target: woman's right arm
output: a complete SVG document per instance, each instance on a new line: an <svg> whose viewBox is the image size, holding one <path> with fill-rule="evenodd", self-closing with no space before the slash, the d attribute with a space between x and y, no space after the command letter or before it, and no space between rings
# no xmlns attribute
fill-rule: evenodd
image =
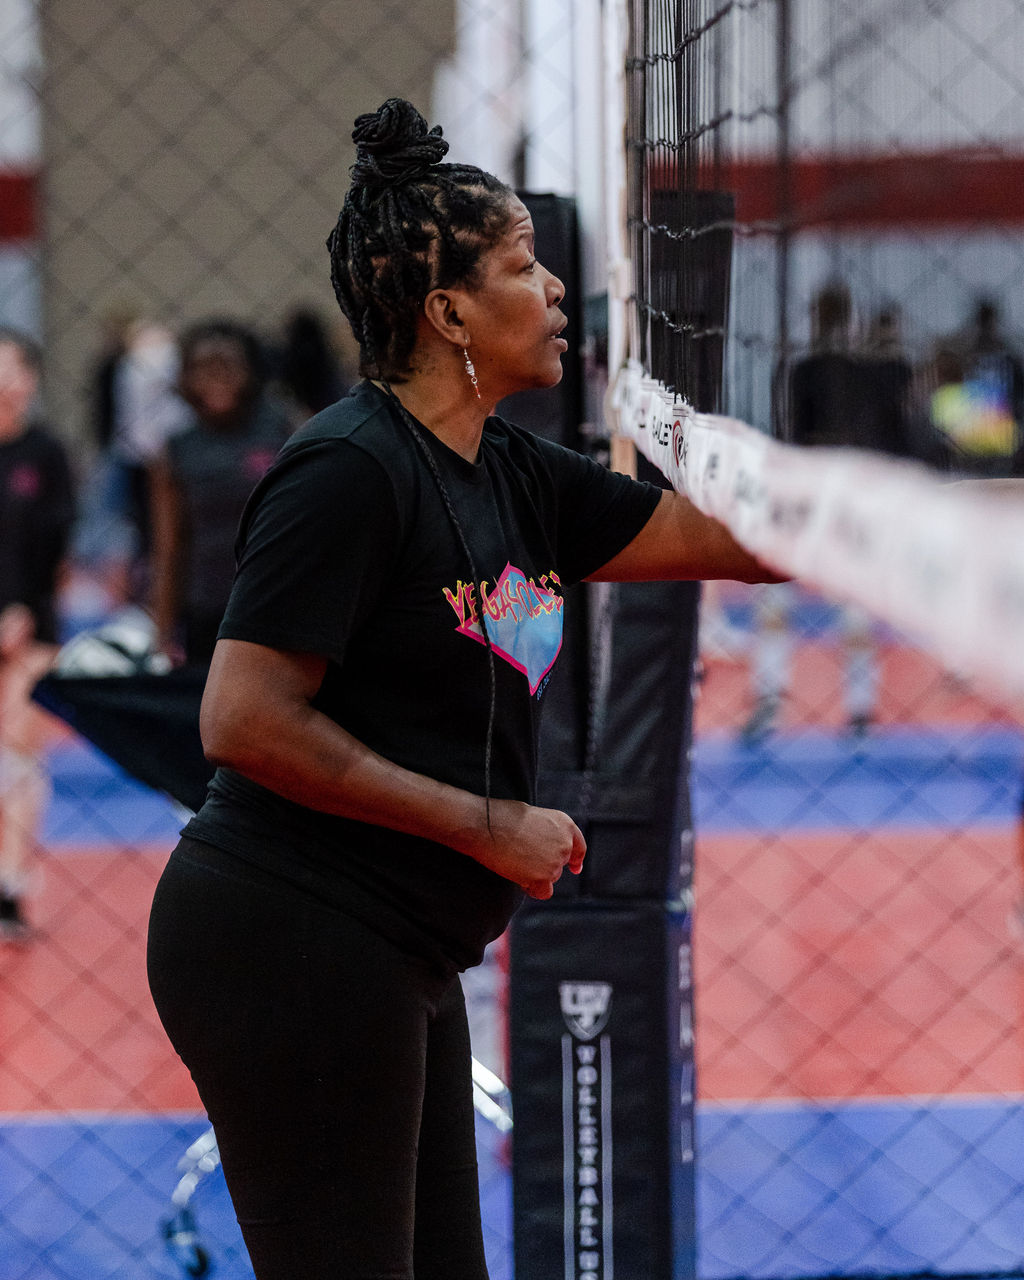
<svg viewBox="0 0 1024 1280"><path fill-rule="evenodd" d="M533 898L549 898L564 867L579 873L585 852L584 838L567 814L514 801L491 799L489 828L484 798L400 767L372 751L312 705L326 672L326 659L312 655L285 652L239 640L220 640L216 647L203 700L200 725L205 754L212 763L228 767L284 797L309 808L424 837L455 849L522 887Z"/></svg>

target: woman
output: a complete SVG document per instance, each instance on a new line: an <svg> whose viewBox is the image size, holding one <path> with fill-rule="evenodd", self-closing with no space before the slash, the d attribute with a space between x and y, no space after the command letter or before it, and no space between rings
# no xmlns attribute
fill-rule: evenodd
<svg viewBox="0 0 1024 1280"><path fill-rule="evenodd" d="M150 982L167 1031L192 1072L219 1139L226 1177L259 1280L332 1277L480 1280L485 1276L476 1176L468 1035L458 971L477 962L525 894L545 899L564 869L580 872L585 841L569 815L532 805L539 706L560 644L564 586L575 580L768 576L726 533L677 496L635 482L490 416L497 401L515 390L557 384L565 349L562 284L535 259L531 217L509 188L476 168L440 164L448 146L408 103L394 99L356 121L357 163L330 247L333 287L361 345L364 383L298 431L253 496L241 529L239 569L210 671L201 720L206 753L219 767L207 803L187 828L157 891L150 932Z"/></svg>
<svg viewBox="0 0 1024 1280"><path fill-rule="evenodd" d="M262 352L257 337L245 327L229 320L210 320L188 329L180 341L180 392L192 411L192 420L169 438L150 473L153 544L153 611L158 649L173 661L208 665L234 573L234 539L247 496L268 468L290 431L284 410L266 395Z"/></svg>

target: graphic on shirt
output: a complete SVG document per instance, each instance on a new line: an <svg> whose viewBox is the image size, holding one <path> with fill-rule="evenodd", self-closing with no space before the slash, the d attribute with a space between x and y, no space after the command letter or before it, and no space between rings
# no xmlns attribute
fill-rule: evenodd
<svg viewBox="0 0 1024 1280"><path fill-rule="evenodd" d="M481 585L488 632L494 652L527 676L531 696L535 693L557 658L562 642L563 598L556 588L561 586L557 573L551 572L530 579L519 569L508 563L492 589L486 580ZM444 587L444 596L460 621L456 630L481 644L485 644L474 583L459 580L454 590Z"/></svg>
<svg viewBox="0 0 1024 1280"><path fill-rule="evenodd" d="M42 487L42 478L38 468L30 463L20 463L13 467L8 478L8 492L11 497L24 500L29 500L38 497Z"/></svg>
<svg viewBox="0 0 1024 1280"><path fill-rule="evenodd" d="M260 479L270 468L276 457L276 449L269 445L256 445L246 451L243 460L242 466L245 476L254 483Z"/></svg>

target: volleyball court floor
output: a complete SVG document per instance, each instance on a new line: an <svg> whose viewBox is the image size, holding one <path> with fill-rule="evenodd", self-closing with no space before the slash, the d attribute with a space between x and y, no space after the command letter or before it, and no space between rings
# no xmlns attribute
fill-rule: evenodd
<svg viewBox="0 0 1024 1280"><path fill-rule="evenodd" d="M911 650L884 642L879 720L863 741L846 735L838 704L838 649L809 608L802 618L793 691L823 690L811 709L791 698L777 733L759 747L744 747L735 733L750 706L744 662L709 662L699 700L693 777L698 854L695 970L698 984L698 1271L702 1279L939 1271L945 1274L1014 1271L1024 1258L1024 943L1007 930L1007 912L1020 891L1014 843L1021 779L1022 735L1018 719L994 710ZM186 1144L206 1129L190 1080L165 1043L145 987L144 938L149 899L182 817L166 800L135 784L67 731L53 742L54 797L45 823L42 877L33 905L42 936L30 946L0 945L0 1280L122 1280L187 1274L160 1236ZM511 1215L506 1140L481 1119L477 1129L491 1280L511 1280ZM219 1171L202 1181L192 1200L200 1235L222 1280L250 1276Z"/></svg>

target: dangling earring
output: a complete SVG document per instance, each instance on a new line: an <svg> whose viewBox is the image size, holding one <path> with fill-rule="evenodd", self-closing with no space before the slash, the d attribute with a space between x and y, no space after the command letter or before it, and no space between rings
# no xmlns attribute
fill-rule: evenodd
<svg viewBox="0 0 1024 1280"><path fill-rule="evenodd" d="M466 372L474 388L475 393L478 400L482 398L480 394L475 368L470 358L467 348L463 347L463 351L464 355Z"/></svg>

